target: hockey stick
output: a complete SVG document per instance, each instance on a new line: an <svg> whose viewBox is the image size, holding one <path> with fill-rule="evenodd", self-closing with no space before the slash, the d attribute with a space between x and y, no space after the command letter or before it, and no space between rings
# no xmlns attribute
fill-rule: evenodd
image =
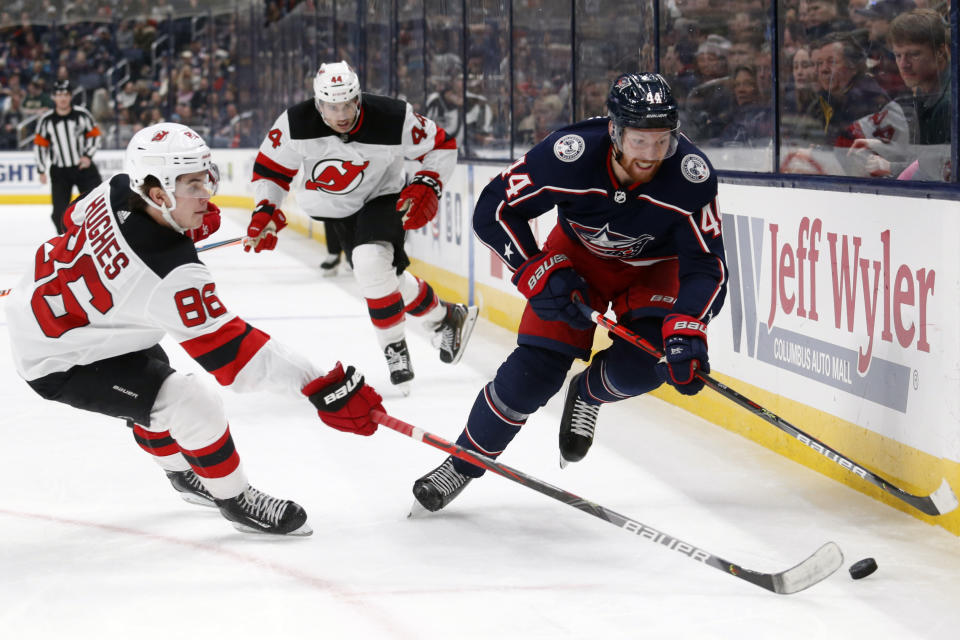
<svg viewBox="0 0 960 640"><path fill-rule="evenodd" d="M232 239L212 242L197 247L196 249L197 253L217 248L238 244L243 241L243 237L238 237Z"/></svg>
<svg viewBox="0 0 960 640"><path fill-rule="evenodd" d="M243 241L243 237L238 237L232 239L212 242L205 245L198 246L196 249L198 253L222 247L238 244ZM13 289L11 288L0 290L0 297L6 296L12 293Z"/></svg>
<svg viewBox="0 0 960 640"><path fill-rule="evenodd" d="M938 489L928 496L913 495L903 490L854 461L846 457L814 437L807 434L780 417L703 372L697 370L696 375L710 388L771 424L850 472L874 485L928 515L935 516L946 514L957 508L958 501L945 477ZM607 318L585 304L578 303L581 311L597 324L636 346L655 358L662 358L663 354L642 337L625 327Z"/></svg>
<svg viewBox="0 0 960 640"><path fill-rule="evenodd" d="M775 593L792 594L812 586L834 573L844 563L840 547L833 542L827 542L810 556L792 568L776 573L767 573L750 570L721 558L661 531L542 481L485 456L465 449L440 437L375 409L370 415L375 422L529 488L621 528L640 537L680 553L691 560L695 560Z"/></svg>

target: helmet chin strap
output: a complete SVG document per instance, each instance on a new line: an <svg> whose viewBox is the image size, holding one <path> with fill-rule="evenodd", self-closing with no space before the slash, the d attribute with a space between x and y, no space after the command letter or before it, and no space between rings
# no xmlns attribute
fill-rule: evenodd
<svg viewBox="0 0 960 640"><path fill-rule="evenodd" d="M184 234L187 230L176 222L172 216L171 209L176 209L176 200L174 195L164 190L165 195L170 199L172 206L168 207L164 202L156 203L149 198L138 191L137 192L146 203L151 206L160 210L162 219L173 229L179 233Z"/></svg>
<svg viewBox="0 0 960 640"><path fill-rule="evenodd" d="M187 230L175 222L172 216L171 211L165 204L160 204L161 216L173 229L182 234L184 234ZM173 195L170 195L171 200L173 200L173 208L177 207Z"/></svg>

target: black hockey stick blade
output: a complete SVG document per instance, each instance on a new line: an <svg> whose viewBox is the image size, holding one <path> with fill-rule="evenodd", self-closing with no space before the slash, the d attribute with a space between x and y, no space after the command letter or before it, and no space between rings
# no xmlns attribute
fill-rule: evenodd
<svg viewBox="0 0 960 640"><path fill-rule="evenodd" d="M372 410L369 417L379 424L452 455L603 520L642 538L677 552L690 559L697 561L778 594L792 594L810 587L833 574L843 563L843 555L837 544L828 542L798 565L778 573L766 573L747 569L645 524L573 494L478 453L467 450L438 436L377 410Z"/></svg>
<svg viewBox="0 0 960 640"><path fill-rule="evenodd" d="M938 516L951 512L957 508L959 503L947 480L943 479L939 488L931 494L926 496L915 495L907 492L815 438L797 428L787 421L705 373L697 370L696 374L709 388L751 412L853 474L878 487L927 515ZM585 304L578 303L581 312L599 325L656 358L662 358L663 354L642 337L629 329L605 317Z"/></svg>

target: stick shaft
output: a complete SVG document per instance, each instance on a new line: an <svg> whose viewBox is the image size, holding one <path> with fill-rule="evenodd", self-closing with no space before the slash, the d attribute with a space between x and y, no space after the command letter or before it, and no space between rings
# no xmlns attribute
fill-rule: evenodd
<svg viewBox="0 0 960 640"><path fill-rule="evenodd" d="M711 389L771 424L851 473L876 486L926 514L936 516L951 511L957 507L957 500L947 484L943 486L931 496L921 496L910 494L810 435L799 429L784 419L703 372L697 370L696 375ZM613 321L587 306L580 303L581 311L592 319L595 323L636 346L655 358L662 358L664 354L642 337L624 326Z"/></svg>
<svg viewBox="0 0 960 640"><path fill-rule="evenodd" d="M438 436L380 411L374 409L370 415L375 422L442 451L529 488L614 525L649 541L666 547L688 558L702 563L773 592L780 593L793 593L818 582L834 571L838 565L835 560L828 566L817 560L818 554L825 553L824 548L793 569L774 574L758 572L740 566L659 530L526 474L505 464L461 447ZM840 554L834 545L825 548L832 553ZM803 574L800 579L790 579L797 573Z"/></svg>

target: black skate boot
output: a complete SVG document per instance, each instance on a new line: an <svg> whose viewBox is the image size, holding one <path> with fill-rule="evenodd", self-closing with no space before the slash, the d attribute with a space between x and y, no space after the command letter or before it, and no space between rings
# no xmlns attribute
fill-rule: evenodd
<svg viewBox="0 0 960 640"><path fill-rule="evenodd" d="M425 509L431 512L440 510L452 501L465 487L473 478L460 473L453 467L453 459L451 455L442 464L416 481L413 486L413 493L417 502Z"/></svg>
<svg viewBox="0 0 960 640"><path fill-rule="evenodd" d="M414 378L414 374L411 363L409 353L405 339L401 339L400 341L390 344L384 349L384 353L390 374L390 379L392 384L397 386L404 396L409 394L409 382Z"/></svg>
<svg viewBox="0 0 960 640"><path fill-rule="evenodd" d="M293 501L276 498L262 492L249 485L237 497L215 501L222 515L233 523L235 528L243 532L303 536L312 535L312 529L306 522L307 516L303 508Z"/></svg>
<svg viewBox="0 0 960 640"><path fill-rule="evenodd" d="M445 363L456 364L462 356L477 319L478 307L444 302L446 309L446 315L435 331L439 337L439 344L440 360Z"/></svg>
<svg viewBox="0 0 960 640"><path fill-rule="evenodd" d="M179 491L182 498L187 502L193 504L210 507L216 507L215 499L206 489L195 472L191 470L181 471L173 471L165 470L166 475L175 490Z"/></svg>
<svg viewBox="0 0 960 640"><path fill-rule="evenodd" d="M322 276L325 277L335 276L337 273L337 267L341 262L341 254L329 255L321 262L320 267Z"/></svg>
<svg viewBox="0 0 960 640"><path fill-rule="evenodd" d="M559 447L561 455L560 466L565 467L567 462L578 462L587 454L593 442L600 405L589 404L580 398L578 384L581 377L587 374L585 370L572 378L567 390L559 432Z"/></svg>

